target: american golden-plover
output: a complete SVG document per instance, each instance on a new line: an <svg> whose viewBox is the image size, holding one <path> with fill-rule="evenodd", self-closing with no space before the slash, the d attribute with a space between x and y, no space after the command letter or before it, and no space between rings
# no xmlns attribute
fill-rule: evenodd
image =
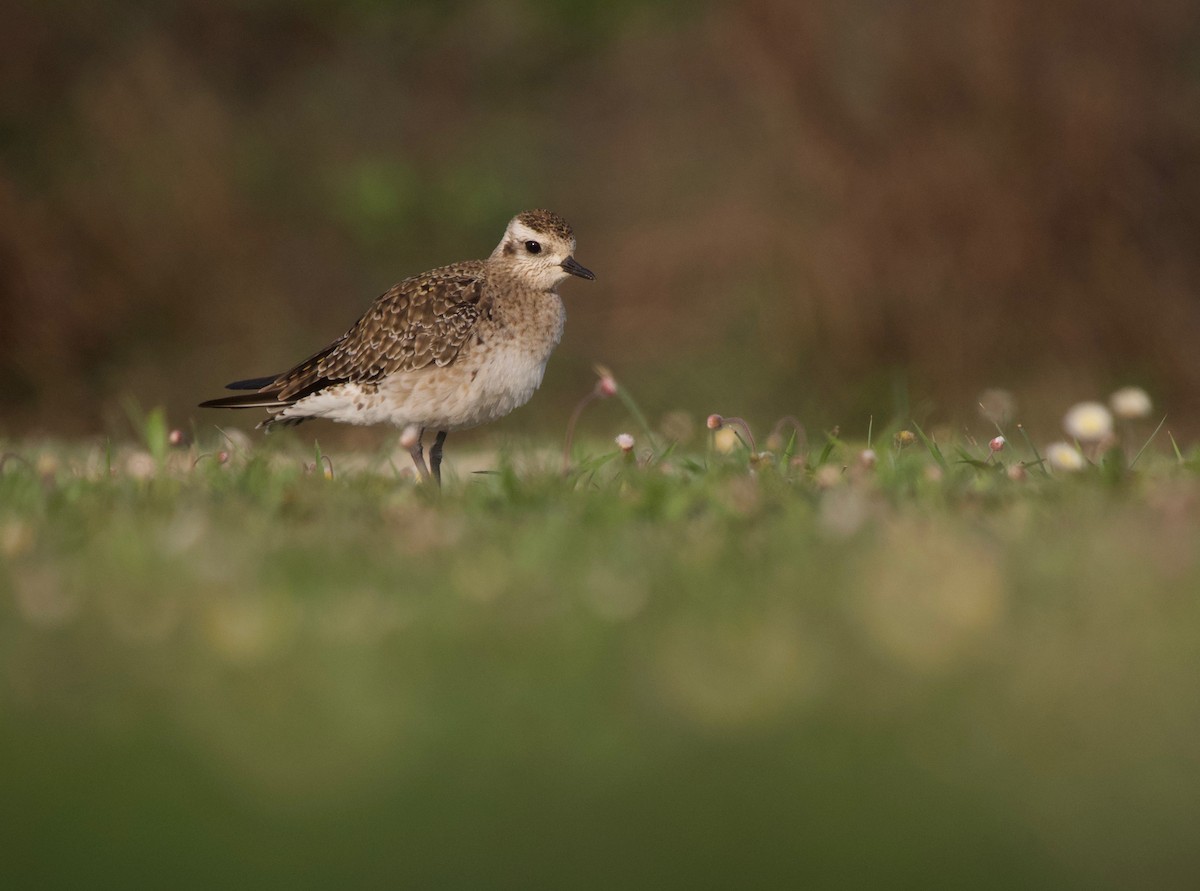
<svg viewBox="0 0 1200 891"><path fill-rule="evenodd" d="M570 274L591 280L594 274L574 260L575 238L567 221L545 209L521 212L509 222L501 242L487 259L448 265L404 280L385 292L347 332L320 351L282 374L237 381L226 388L254 392L202 402L200 407L268 409L273 415L258 426L287 425L318 417L358 425L391 424L405 431L402 437L423 479L431 475L440 484L441 453L447 434L498 419L527 402L541 382L549 356L561 337L566 312L556 289ZM437 431L426 468L422 443L425 430Z"/></svg>

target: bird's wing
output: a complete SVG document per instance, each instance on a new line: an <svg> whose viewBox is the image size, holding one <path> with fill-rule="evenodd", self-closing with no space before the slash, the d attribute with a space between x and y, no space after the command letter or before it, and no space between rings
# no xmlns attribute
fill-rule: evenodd
<svg viewBox="0 0 1200 891"><path fill-rule="evenodd" d="M397 372L416 370L432 364L443 367L454 362L480 318L490 313L491 299L486 295L482 261L441 268L404 280L381 295L352 328L332 344L274 380L268 387L280 400L290 402L337 382L373 382Z"/></svg>

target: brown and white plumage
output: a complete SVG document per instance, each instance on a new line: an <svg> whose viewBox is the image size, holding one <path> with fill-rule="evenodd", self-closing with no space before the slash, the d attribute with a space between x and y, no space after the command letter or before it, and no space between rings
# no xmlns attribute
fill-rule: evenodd
<svg viewBox="0 0 1200 891"><path fill-rule="evenodd" d="M203 402L201 407L264 408L274 413L265 426L321 418L352 424L388 424L419 431L411 454L423 476L427 473L421 449L421 435L427 428L439 432L430 456L433 474L440 482L441 447L447 432L472 427L503 416L528 401L540 383L549 357L561 336L565 313L556 288L570 274L593 280L594 275L574 260L575 239L568 223L549 211L535 209L512 218L499 245L487 259L453 264L406 279L385 292L343 336L281 375L235 382L228 387L255 392Z"/></svg>

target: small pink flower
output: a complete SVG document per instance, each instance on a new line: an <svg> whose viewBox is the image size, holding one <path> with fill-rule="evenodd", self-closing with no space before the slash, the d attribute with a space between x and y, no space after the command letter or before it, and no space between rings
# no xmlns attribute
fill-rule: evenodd
<svg viewBox="0 0 1200 891"><path fill-rule="evenodd" d="M176 428L171 430L168 435L168 444L174 447L178 447L185 444L186 438L184 432L180 429Z"/></svg>
<svg viewBox="0 0 1200 891"><path fill-rule="evenodd" d="M865 468L870 469L874 467L877 463L878 458L876 452L872 449L868 448L863 450L859 456L859 463Z"/></svg>
<svg viewBox="0 0 1200 891"><path fill-rule="evenodd" d="M217 463L223 465L228 463L230 459L230 452L222 450L216 453Z"/></svg>
<svg viewBox="0 0 1200 891"><path fill-rule="evenodd" d="M1005 448L1007 441L1004 436L1000 435L993 438L989 443L989 447L992 452L1000 452Z"/></svg>
<svg viewBox="0 0 1200 891"><path fill-rule="evenodd" d="M633 436L627 433L621 433L614 439L621 451L627 454L631 452L635 445L635 440Z"/></svg>
<svg viewBox="0 0 1200 891"><path fill-rule="evenodd" d="M618 386L612 373L607 367L598 364L593 367L598 377L594 393L601 398L608 398L617 394Z"/></svg>
<svg viewBox="0 0 1200 891"><path fill-rule="evenodd" d="M707 428L711 430L719 430L723 425L724 421L721 415L717 414L712 414L707 417L706 424Z"/></svg>

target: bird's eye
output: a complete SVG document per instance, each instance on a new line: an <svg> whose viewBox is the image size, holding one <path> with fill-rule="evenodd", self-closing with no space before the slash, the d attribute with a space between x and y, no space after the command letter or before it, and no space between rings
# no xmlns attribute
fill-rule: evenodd
<svg viewBox="0 0 1200 891"><path fill-rule="evenodd" d="M525 241L525 247L528 252L532 254L536 254L540 253L542 248L539 242L533 240Z"/></svg>

